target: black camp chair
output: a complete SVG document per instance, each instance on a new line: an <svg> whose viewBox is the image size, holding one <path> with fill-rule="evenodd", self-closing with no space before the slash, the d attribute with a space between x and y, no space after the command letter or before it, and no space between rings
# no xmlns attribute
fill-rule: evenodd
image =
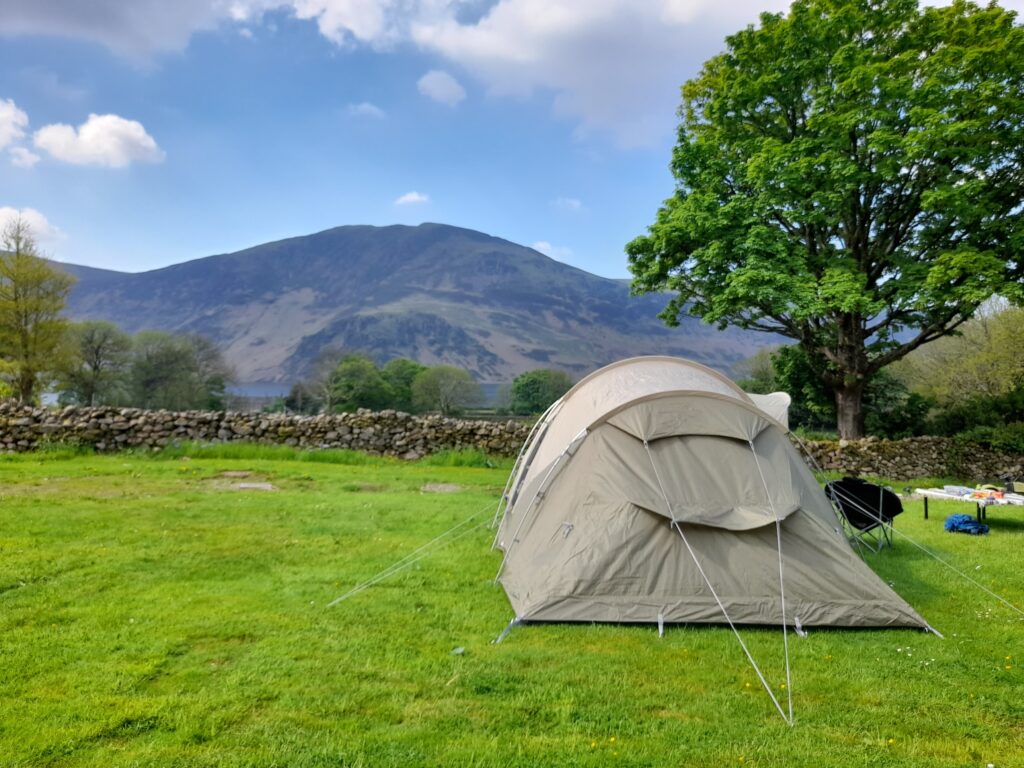
<svg viewBox="0 0 1024 768"><path fill-rule="evenodd" d="M838 506L851 542L865 546L873 552L879 552L883 546L892 546L892 520L904 510L898 496L891 490L854 477L846 477L841 480L829 482L826 486L826 494Z"/></svg>

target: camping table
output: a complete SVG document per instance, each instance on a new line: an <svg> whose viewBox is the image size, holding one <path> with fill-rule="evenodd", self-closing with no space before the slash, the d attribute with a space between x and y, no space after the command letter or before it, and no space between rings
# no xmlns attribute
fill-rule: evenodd
<svg viewBox="0 0 1024 768"><path fill-rule="evenodd" d="M934 498L943 500L956 501L964 503L975 503L976 509L976 519L980 522L987 519L987 508L994 505L1003 506L1017 506L1024 505L1024 496L1020 496L1020 501L1013 497L1018 497L1018 494L1007 494L1010 498L999 499L993 498L976 498L947 493L938 489L915 489L914 492L922 495L924 499L924 518L928 520L928 498Z"/></svg>

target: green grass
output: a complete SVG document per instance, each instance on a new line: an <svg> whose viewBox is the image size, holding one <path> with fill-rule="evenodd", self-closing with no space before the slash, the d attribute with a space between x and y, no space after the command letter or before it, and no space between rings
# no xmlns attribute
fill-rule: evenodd
<svg viewBox="0 0 1024 768"><path fill-rule="evenodd" d="M903 540L868 562L942 633L945 640L915 630L811 631L807 639L791 638L796 725L789 728L774 710L726 627L668 627L663 639L649 626L537 625L517 627L501 645L490 644L512 616L505 595L491 581L500 561L483 527L331 609L326 603L476 512L488 522L507 474L465 457L410 464L332 452L313 454L237 446L190 447L184 458L81 455L73 450L0 458L0 766L953 766L1024 766L1024 624L1021 617L962 581ZM916 501L897 523L905 531L1018 605L1024 604L1024 510L990 512L991 536L975 538L942 533L942 518L965 505L932 503L928 522ZM743 628L741 633L776 687L785 679L779 630ZM270 482L274 492L237 490L238 482ZM431 493L423 487L457 484L457 492ZM249 478L222 476L245 469Z"/></svg>

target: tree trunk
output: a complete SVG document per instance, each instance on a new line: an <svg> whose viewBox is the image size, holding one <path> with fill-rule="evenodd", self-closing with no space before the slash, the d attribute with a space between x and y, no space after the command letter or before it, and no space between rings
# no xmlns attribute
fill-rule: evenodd
<svg viewBox="0 0 1024 768"><path fill-rule="evenodd" d="M837 411L837 424L840 437L847 439L857 439L864 436L864 415L862 405L864 386L864 382L859 380L852 384L844 384L836 387L835 392Z"/></svg>

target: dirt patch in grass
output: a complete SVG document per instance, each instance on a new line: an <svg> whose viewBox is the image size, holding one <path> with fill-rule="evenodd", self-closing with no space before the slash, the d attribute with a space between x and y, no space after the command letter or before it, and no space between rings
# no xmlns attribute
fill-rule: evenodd
<svg viewBox="0 0 1024 768"><path fill-rule="evenodd" d="M208 484L215 489L225 491L254 491L265 492L278 490L277 486L270 482L267 476L247 471L225 471L207 480Z"/></svg>
<svg viewBox="0 0 1024 768"><path fill-rule="evenodd" d="M421 492L426 493L455 493L462 490L462 486L456 484L446 483L427 483L420 488Z"/></svg>

